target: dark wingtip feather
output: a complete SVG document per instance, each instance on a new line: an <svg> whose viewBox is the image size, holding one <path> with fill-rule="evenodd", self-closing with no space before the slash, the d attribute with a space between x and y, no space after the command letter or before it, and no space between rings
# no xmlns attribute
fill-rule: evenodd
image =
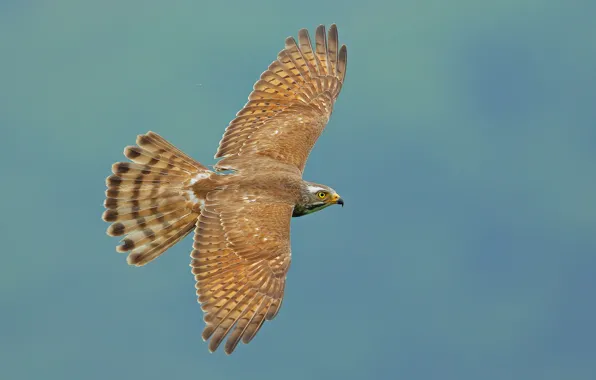
<svg viewBox="0 0 596 380"><path fill-rule="evenodd" d="M204 341L207 341L212 335L215 330L215 326L213 325L207 325L204 329L201 336Z"/></svg>
<svg viewBox="0 0 596 380"><path fill-rule="evenodd" d="M285 43L286 47L291 46L297 46L296 42L293 36L290 36L286 38Z"/></svg>
<svg viewBox="0 0 596 380"><path fill-rule="evenodd" d="M208 348L211 353L215 352L218 348L221 343L222 339L221 338L217 339L216 340L215 337L209 341Z"/></svg>
<svg viewBox="0 0 596 380"><path fill-rule="evenodd" d="M337 69L339 78L342 83L344 82L347 68L347 49L346 44L342 45L339 52Z"/></svg>
<svg viewBox="0 0 596 380"><path fill-rule="evenodd" d="M127 146L124 150L124 154L127 158L132 159L134 159L140 156L141 154L141 152L139 148L134 146Z"/></svg>
<svg viewBox="0 0 596 380"><path fill-rule="evenodd" d="M238 342L233 342L233 343L228 340L225 345L224 347L224 351L226 355L231 355L235 349L238 344Z"/></svg>
<svg viewBox="0 0 596 380"><path fill-rule="evenodd" d="M145 146L153 144L152 143L151 138L147 135L138 135L137 138L136 143L141 147Z"/></svg>

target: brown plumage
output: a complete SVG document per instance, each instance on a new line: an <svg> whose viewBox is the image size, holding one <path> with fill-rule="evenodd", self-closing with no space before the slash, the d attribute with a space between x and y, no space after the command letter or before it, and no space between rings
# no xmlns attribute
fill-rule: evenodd
<svg viewBox="0 0 596 380"><path fill-rule="evenodd" d="M127 147L123 153L134 163L116 162L112 167L113 174L106 179L106 199L104 203L106 210L103 215L103 220L114 223L108 228L107 233L112 236L125 236L117 250L121 252L131 251L128 257L129 264L141 266L154 259L193 230L200 212L200 205L193 201L191 194L186 190L192 178L198 175L208 175L209 171L206 167L193 160L155 133L150 132L137 138L138 147Z"/></svg>
<svg viewBox="0 0 596 380"><path fill-rule="evenodd" d="M137 137L137 146L126 147L124 153L133 163L120 162L112 166L113 175L107 178L104 220L112 223L106 232L112 236L123 236L122 244L117 247L118 252L129 252L127 262L141 267L156 258L195 229L191 266L196 280L197 297L205 314L204 340L209 340L209 351L215 351L227 336L224 351L230 355L240 341L247 343L252 340L265 321L273 319L281 308L287 273L291 262L290 231L290 218L305 215L344 202L334 190L326 186L304 181L302 173L311 150L328 122L344 81L347 62L347 51L345 45L338 49L337 27L332 24L327 34L323 25L317 28L313 47L308 31L303 29L298 32L298 41L291 37L286 39L285 47L256 83L247 103L226 128L215 157L221 158L212 171L186 155L156 133L151 132ZM232 170L231 174L218 174L222 170Z"/></svg>

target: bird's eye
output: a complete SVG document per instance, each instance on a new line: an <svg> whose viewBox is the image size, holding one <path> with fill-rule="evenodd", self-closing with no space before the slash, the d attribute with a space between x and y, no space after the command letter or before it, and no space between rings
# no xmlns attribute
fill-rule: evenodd
<svg viewBox="0 0 596 380"><path fill-rule="evenodd" d="M326 193L322 191L321 191L317 193L317 196L322 199L326 197Z"/></svg>

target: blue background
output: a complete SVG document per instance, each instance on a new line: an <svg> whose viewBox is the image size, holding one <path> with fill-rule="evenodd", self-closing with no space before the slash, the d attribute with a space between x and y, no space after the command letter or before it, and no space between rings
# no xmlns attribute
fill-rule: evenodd
<svg viewBox="0 0 596 380"><path fill-rule="evenodd" d="M596 378L595 278L596 270L596 1L471 1L252 1L238 2L107 0L4 1L0 1L0 211L1 256L0 275L0 379L234 379L506 379L579 380ZM329 124L310 157L304 178L334 187L346 199L346 208L334 207L292 222L293 259L284 306L275 320L266 324L250 345L241 345L232 356L210 354L200 336L203 323L189 267L190 237L144 268L127 267L124 256L113 251L118 240L107 237L101 216L106 177L113 162L123 160L122 151L139 134L153 129L204 164L211 164L224 128L246 101L252 85L282 48L284 39L306 26L312 33L318 24L338 23L340 42L349 45L347 79Z"/></svg>

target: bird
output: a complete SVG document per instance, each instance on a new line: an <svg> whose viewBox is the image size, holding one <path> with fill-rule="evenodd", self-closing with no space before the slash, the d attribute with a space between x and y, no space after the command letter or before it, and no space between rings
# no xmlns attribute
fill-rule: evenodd
<svg viewBox="0 0 596 380"><path fill-rule="evenodd" d="M144 267L194 230L190 267L195 278L197 299L203 312L205 325L202 336L210 352L215 352L225 339L224 352L230 355L241 341L246 344L252 340L265 322L275 318L283 302L286 280L291 261L290 222L292 218L308 215L334 205L344 205L344 201L334 189L328 186L304 180L303 174L309 154L328 122L345 80L347 61L346 45L339 47L337 26L333 23L327 31L323 24L316 28L313 45L307 28L298 31L298 40L288 37L282 50L255 83L246 103L226 128L215 156L218 161L210 169L187 155L157 133L151 131L137 136L136 143L123 149L128 162L117 162L112 165L112 173L106 180L103 220L111 223L107 229L108 235L122 238L116 250L127 254L127 264Z"/></svg>

